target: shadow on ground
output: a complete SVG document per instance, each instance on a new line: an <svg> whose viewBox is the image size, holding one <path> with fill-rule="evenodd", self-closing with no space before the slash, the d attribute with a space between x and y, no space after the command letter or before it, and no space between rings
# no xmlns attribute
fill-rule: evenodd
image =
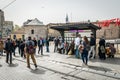
<svg viewBox="0 0 120 80"><path fill-rule="evenodd" d="M115 65L113 64L119 65L120 63L120 57L116 57L114 58L106 58L106 60L100 60L99 58L95 59L91 60L93 59L89 60L92 62L99 62L112 64Z"/></svg>
<svg viewBox="0 0 120 80"><path fill-rule="evenodd" d="M107 68L95 66L90 66L87 68L93 69L99 71L103 71L107 72L108 71L112 71L112 70Z"/></svg>
<svg viewBox="0 0 120 80"><path fill-rule="evenodd" d="M2 67L1 63L0 66L1 67Z"/></svg>
<svg viewBox="0 0 120 80"><path fill-rule="evenodd" d="M17 67L19 65L16 63L14 64L9 64L8 67Z"/></svg>
<svg viewBox="0 0 120 80"><path fill-rule="evenodd" d="M44 55L35 55L36 58L41 57L50 57L50 55L46 55L42 54Z"/></svg>
<svg viewBox="0 0 120 80"><path fill-rule="evenodd" d="M39 69L31 69L30 73L31 72L35 74L45 74L45 70L41 69L37 68Z"/></svg>
<svg viewBox="0 0 120 80"><path fill-rule="evenodd" d="M110 58L106 58L106 60L100 60L97 56L95 59L91 59L88 61L95 62L99 62L106 63L119 65L120 63L120 57ZM82 59L80 58L76 58L75 55L70 55L66 58L68 59L72 58L73 59Z"/></svg>

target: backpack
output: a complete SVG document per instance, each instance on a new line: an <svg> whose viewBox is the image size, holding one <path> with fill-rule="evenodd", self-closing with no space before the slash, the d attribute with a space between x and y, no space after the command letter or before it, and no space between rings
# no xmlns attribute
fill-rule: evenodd
<svg viewBox="0 0 120 80"><path fill-rule="evenodd" d="M28 47L28 53L30 54L34 54L35 52L34 46L30 40Z"/></svg>
<svg viewBox="0 0 120 80"><path fill-rule="evenodd" d="M100 47L101 53L105 53L105 49L104 46L102 46Z"/></svg>

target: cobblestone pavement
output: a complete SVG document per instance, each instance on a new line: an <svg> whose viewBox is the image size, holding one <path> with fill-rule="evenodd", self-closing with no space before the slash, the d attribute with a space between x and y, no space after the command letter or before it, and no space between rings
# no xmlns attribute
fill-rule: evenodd
<svg viewBox="0 0 120 80"><path fill-rule="evenodd" d="M118 57L117 57L114 59L112 59L108 58L107 60L103 61L102 61L98 59L90 60L88 66L83 65L81 59L77 59L72 55L73 56L63 54L55 53L53 53L53 47L50 47L50 53L46 53L45 51L43 56L39 55L41 54L35 54L38 66L38 69L35 69L34 66L31 60L31 69L28 69L26 66L26 59L21 58L17 52L16 51L17 55L16 57L13 57L13 63L14 64L10 65L6 63L5 62L5 56L0 57L0 80L120 80L120 58Z"/></svg>

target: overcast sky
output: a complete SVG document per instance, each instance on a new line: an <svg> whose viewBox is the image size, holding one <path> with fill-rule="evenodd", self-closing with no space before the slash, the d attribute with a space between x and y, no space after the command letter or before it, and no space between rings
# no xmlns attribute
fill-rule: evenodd
<svg viewBox="0 0 120 80"><path fill-rule="evenodd" d="M27 19L32 19L37 18L45 24L52 23L64 23L65 21L66 14L68 14L70 23L71 22L75 22L91 20L91 21L102 20L110 19L115 18L120 18L120 0L16 0L15 2L6 8L4 9L5 19L6 20L14 21L14 24L17 24L21 26ZM8 4L14 0L0 0L0 8L2 8L6 6Z"/></svg>

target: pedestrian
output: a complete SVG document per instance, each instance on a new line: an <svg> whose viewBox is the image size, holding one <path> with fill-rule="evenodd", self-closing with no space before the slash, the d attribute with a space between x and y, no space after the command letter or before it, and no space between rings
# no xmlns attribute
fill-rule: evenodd
<svg viewBox="0 0 120 80"><path fill-rule="evenodd" d="M46 44L46 52L49 52L49 39L47 37L45 42Z"/></svg>
<svg viewBox="0 0 120 80"><path fill-rule="evenodd" d="M81 40L80 37L81 39L81 35L79 34L77 34L77 37L75 39L75 57L78 58L79 58L79 52L78 48L80 44Z"/></svg>
<svg viewBox="0 0 120 80"><path fill-rule="evenodd" d="M34 43L31 38L32 37L28 37L28 41L26 41L26 46L25 51L26 49L25 53L26 52L27 63L27 67L30 68L30 60L29 57L30 59L30 55L36 69L37 67L36 60L34 54L35 54L34 47Z"/></svg>
<svg viewBox="0 0 120 80"><path fill-rule="evenodd" d="M18 50L20 56L21 54L20 49L20 45L22 41L20 37L17 43L18 43Z"/></svg>
<svg viewBox="0 0 120 80"><path fill-rule="evenodd" d="M34 44L35 50L35 54L36 54L37 42L36 38L34 36L33 41L35 45Z"/></svg>
<svg viewBox="0 0 120 80"><path fill-rule="evenodd" d="M58 50L58 46L60 41L58 37L56 38L54 38L54 52L57 52Z"/></svg>
<svg viewBox="0 0 120 80"><path fill-rule="evenodd" d="M75 50L74 49L75 46L74 39L70 44L68 51L68 55L73 55Z"/></svg>
<svg viewBox="0 0 120 80"><path fill-rule="evenodd" d="M38 48L39 46L38 55L40 51L41 49L41 55L43 55L43 49L44 43L42 37L40 37L40 39L38 41Z"/></svg>
<svg viewBox="0 0 120 80"><path fill-rule="evenodd" d="M98 55L99 53L99 58L103 60L107 59L106 58L106 56L105 52L106 54L105 43L106 45L105 40L103 35L101 39L100 37L99 45L99 49L98 47L99 51Z"/></svg>
<svg viewBox="0 0 120 80"><path fill-rule="evenodd" d="M12 51L13 47L12 42L10 38L8 38L5 44L6 57L6 63L9 63L8 61L10 57L10 63L11 65L12 63Z"/></svg>
<svg viewBox="0 0 120 80"><path fill-rule="evenodd" d="M15 56L16 44L15 40L12 40L13 50L14 51L12 51L14 56Z"/></svg>
<svg viewBox="0 0 120 80"><path fill-rule="evenodd" d="M67 56L69 48L69 44L66 40L65 46L64 44L65 49L65 53Z"/></svg>
<svg viewBox="0 0 120 80"><path fill-rule="evenodd" d="M21 57L27 58L26 57L24 51L25 45L25 41L22 41L20 45L20 47Z"/></svg>
<svg viewBox="0 0 120 80"><path fill-rule="evenodd" d="M96 58L95 57L95 51L96 39L95 40L94 35L95 34L91 33L90 42L90 49L88 53L88 59L89 59L91 55L91 51L92 53L92 59Z"/></svg>
<svg viewBox="0 0 120 80"><path fill-rule="evenodd" d="M2 40L0 38L0 53L1 57L3 54L4 44Z"/></svg>
<svg viewBox="0 0 120 80"><path fill-rule="evenodd" d="M90 48L90 44L87 37L85 36L84 35L83 45L82 46L80 45L79 49L81 53L81 57L84 64L87 65L88 65L88 52Z"/></svg>

